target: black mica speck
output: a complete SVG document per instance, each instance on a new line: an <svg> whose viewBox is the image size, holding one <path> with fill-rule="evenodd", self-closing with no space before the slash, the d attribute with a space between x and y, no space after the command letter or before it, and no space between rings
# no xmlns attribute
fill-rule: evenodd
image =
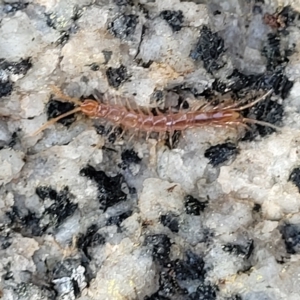
<svg viewBox="0 0 300 300"><path fill-rule="evenodd" d="M192 215L200 215L204 210L208 203L207 201L203 202L202 202L190 195L187 195L184 200L185 208L186 213Z"/></svg>
<svg viewBox="0 0 300 300"><path fill-rule="evenodd" d="M219 166L221 164L225 162L230 158L233 156L237 155L238 151L238 150L235 144L228 142L227 143L215 145L216 146L212 146L206 150L204 156L209 159L209 163L213 165L213 167Z"/></svg>
<svg viewBox="0 0 300 300"><path fill-rule="evenodd" d="M65 219L73 215L78 208L78 204L75 204L70 201L71 196L69 192L69 188L67 187L58 192L55 191L50 187L41 186L36 189L36 192L38 196L42 195L41 199L44 200L46 199L45 195L47 194L46 190L49 189L48 194L50 199L55 201L52 205L45 210L41 219L45 218L51 220L47 227L50 226L58 227L63 223Z"/></svg>
<svg viewBox="0 0 300 300"><path fill-rule="evenodd" d="M267 91L272 88L275 94L280 96L284 99L287 97L289 92L293 85L293 82L289 81L287 77L284 73L284 67L278 67L273 71L269 71L263 74L257 75L247 75L240 72L236 69L230 74L227 78L230 84L225 84L219 80L215 80L212 86L213 90L222 93L229 91L238 92L246 88L257 89L255 90L264 89Z"/></svg>
<svg viewBox="0 0 300 300"><path fill-rule="evenodd" d="M102 52L104 56L105 61L104 64L107 64L111 58L113 52L112 51L104 50Z"/></svg>
<svg viewBox="0 0 300 300"><path fill-rule="evenodd" d="M31 59L29 56L28 58L20 60L19 62L9 62L3 59L0 59L0 69L1 69L8 72L12 74L20 74L25 75L32 66Z"/></svg>
<svg viewBox="0 0 300 300"><path fill-rule="evenodd" d="M184 260L179 260L179 259L173 262L172 261L172 265L171 269L174 271L176 279L181 280L194 280L199 279L203 280L206 272L204 269L204 260L198 255L189 250L186 253L186 259Z"/></svg>
<svg viewBox="0 0 300 300"><path fill-rule="evenodd" d="M178 217L170 213L169 214L163 215L161 215L160 220L160 221L164 226L169 228L172 232L176 232L176 234L179 230L179 226L177 218Z"/></svg>
<svg viewBox="0 0 300 300"><path fill-rule="evenodd" d="M13 89L13 85L11 81L7 78L8 79L2 79L0 74L0 98L5 96L9 96L11 93Z"/></svg>
<svg viewBox="0 0 300 300"><path fill-rule="evenodd" d="M144 300L172 300L168 297L166 297L159 294L159 292L156 292L150 296L145 296Z"/></svg>
<svg viewBox="0 0 300 300"><path fill-rule="evenodd" d="M104 210L118 203L127 199L127 195L122 191L121 186L124 181L123 175L119 175L112 177L107 176L103 171L98 171L93 167L88 165L87 167L83 168L80 172L80 176L85 176L95 181L98 187L98 199L100 203L100 208Z"/></svg>
<svg viewBox="0 0 300 300"><path fill-rule="evenodd" d="M57 191L52 188L49 186L40 186L36 188L36 193L42 200L49 199L56 199L57 195Z"/></svg>
<svg viewBox="0 0 300 300"><path fill-rule="evenodd" d="M121 223L126 219L132 215L132 211L130 210L128 211L127 211L121 214L114 216L111 217L107 220L106 225L106 226L115 225L120 226Z"/></svg>
<svg viewBox="0 0 300 300"><path fill-rule="evenodd" d="M4 235L1 235L0 233L0 249L3 250L7 249L12 243L12 239L8 234Z"/></svg>
<svg viewBox="0 0 300 300"><path fill-rule="evenodd" d="M134 5L134 4L132 0L115 0L116 5L121 6L130 5Z"/></svg>
<svg viewBox="0 0 300 300"><path fill-rule="evenodd" d="M32 58L26 58L28 59L23 59L18 62L9 62L4 59L0 59L0 97L9 96L11 93L13 89L13 84L10 80L9 78L9 74L19 75L20 74L25 75L32 66L31 59Z"/></svg>
<svg viewBox="0 0 300 300"><path fill-rule="evenodd" d="M153 259L157 261L162 264L169 260L169 256L171 244L170 239L169 237L163 234L157 234L153 235L149 235L145 238L144 245L145 245L152 249L152 253Z"/></svg>
<svg viewBox="0 0 300 300"><path fill-rule="evenodd" d="M288 62L289 61L286 55L282 55L281 47L280 44L281 38L279 34L277 33L269 33L268 36L268 41L267 45L263 48L262 53L267 59L267 69L272 71L273 70L278 66Z"/></svg>
<svg viewBox="0 0 300 300"><path fill-rule="evenodd" d="M165 296L172 296L176 294L184 295L188 294L188 292L185 288L181 288L176 279L171 272L164 272L164 271L160 273L159 284L159 294Z"/></svg>
<svg viewBox="0 0 300 300"><path fill-rule="evenodd" d="M177 11L167 10L165 10L161 12L160 15L170 26L172 28L173 32L180 31L182 27L182 25L184 18L183 14L181 10Z"/></svg>
<svg viewBox="0 0 300 300"><path fill-rule="evenodd" d="M7 13L11 13L16 12L16 11L25 9L28 5L30 3L26 2L24 4L23 0L21 3L21 1L19 2L7 3L4 5L3 12L9 14Z"/></svg>
<svg viewBox="0 0 300 300"><path fill-rule="evenodd" d="M106 74L109 85L115 88L118 88L122 83L126 81L129 77L127 73L127 68L124 66L122 65L118 68L114 68L110 67L106 70Z"/></svg>
<svg viewBox="0 0 300 300"><path fill-rule="evenodd" d="M132 149L127 149L123 151L121 155L122 163L121 162L120 167L124 169L128 167L131 163L137 164L141 162L141 159L136 152Z"/></svg>
<svg viewBox="0 0 300 300"><path fill-rule="evenodd" d="M198 287L196 291L190 295L188 299L191 300L215 300L217 297L216 290L217 292L217 287L211 285L206 283L201 283Z"/></svg>
<svg viewBox="0 0 300 300"><path fill-rule="evenodd" d="M248 259L252 253L252 252L254 248L254 244L252 239L250 239L247 243L243 244L233 244L229 243L225 245L224 245L222 249L226 252L228 252L237 256L240 256L245 258Z"/></svg>
<svg viewBox="0 0 300 300"><path fill-rule="evenodd" d="M242 300L242 297L240 295L236 294L237 295L234 295L230 297L225 299L226 300Z"/></svg>
<svg viewBox="0 0 300 300"><path fill-rule="evenodd" d="M138 24L138 16L131 14L127 14L129 15L122 15L117 18L112 22L109 24L108 29L117 37L121 39L124 39L131 35L135 32L136 25Z"/></svg>
<svg viewBox="0 0 300 300"><path fill-rule="evenodd" d="M55 100L50 100L47 105L47 112L48 120L49 120L58 116L71 110L75 107L73 103L67 102L63 102ZM65 126L69 126L75 121L75 117L74 114L73 114L59 120L58 123L60 123L64 125Z"/></svg>
<svg viewBox="0 0 300 300"><path fill-rule="evenodd" d="M291 181L298 187L299 193L300 191L300 168L298 167L296 168L294 168L289 177L289 181Z"/></svg>
<svg viewBox="0 0 300 300"><path fill-rule="evenodd" d="M287 253L293 254L300 253L300 224L286 224L280 228L280 231L284 240L286 248Z"/></svg>
<svg viewBox="0 0 300 300"><path fill-rule="evenodd" d="M16 206L12 206L12 207L11 211L7 212L6 214L12 222L8 226L13 229L12 230L16 232L20 232L23 236L41 236L44 232L45 230L39 226L40 218L39 218L33 213L29 211L28 211L26 215Z"/></svg>
<svg viewBox="0 0 300 300"><path fill-rule="evenodd" d="M88 248L92 247L90 248L96 247L96 246L105 244L105 236L104 238L101 234L97 233L98 229L99 228L95 225L91 225L87 230L85 234L80 235L77 242L77 247L82 250L89 259L91 259L88 252Z"/></svg>
<svg viewBox="0 0 300 300"><path fill-rule="evenodd" d="M73 291L76 298L80 295L79 281L82 279L78 278L74 278L74 272L81 264L82 263L78 260L74 259L66 259L62 261L59 261L54 267L52 273L52 278L54 279L58 279L67 278L71 279Z"/></svg>
<svg viewBox="0 0 300 300"><path fill-rule="evenodd" d="M203 62L204 68L210 73L221 68L224 64L220 64L219 59L220 55L224 52L224 43L223 38L219 37L217 33L213 33L207 26L203 26L200 33L200 37L197 44L195 48L190 55L192 59L196 60L201 59Z"/></svg>

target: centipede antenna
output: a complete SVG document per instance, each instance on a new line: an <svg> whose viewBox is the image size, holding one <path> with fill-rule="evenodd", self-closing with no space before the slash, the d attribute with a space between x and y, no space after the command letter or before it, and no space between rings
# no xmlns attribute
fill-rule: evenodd
<svg viewBox="0 0 300 300"><path fill-rule="evenodd" d="M62 100L64 100L68 102L71 102L79 106L83 103L82 102L76 98L70 97L62 93L62 91L60 89L53 85L50 85L51 90L53 94L57 97Z"/></svg>
<svg viewBox="0 0 300 300"><path fill-rule="evenodd" d="M35 132L30 135L33 136L34 136L38 134L50 126L54 124L60 120L68 116L81 111L81 107L77 107L73 109L72 110L62 114L57 117L52 119L47 122L40 128Z"/></svg>

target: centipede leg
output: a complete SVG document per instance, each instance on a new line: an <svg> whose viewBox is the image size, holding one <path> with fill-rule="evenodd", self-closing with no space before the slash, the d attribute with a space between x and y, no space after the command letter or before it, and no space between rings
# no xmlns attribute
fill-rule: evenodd
<svg viewBox="0 0 300 300"><path fill-rule="evenodd" d="M155 106L154 110L157 116L158 115L163 115L163 113L156 107Z"/></svg>
<svg viewBox="0 0 300 300"><path fill-rule="evenodd" d="M139 132L139 129L135 129L133 134L131 136L128 141L129 144L133 138L136 134L137 133Z"/></svg>
<svg viewBox="0 0 300 300"><path fill-rule="evenodd" d="M197 111L201 109L201 110L205 110L208 106L209 108L210 103L208 102L209 103L205 103L200 105L196 105L191 108L191 111Z"/></svg>
<svg viewBox="0 0 300 300"><path fill-rule="evenodd" d="M235 121L237 122L227 122L225 123L227 127L233 129L237 129L239 127L244 127L246 130L251 131L252 131L252 128L250 127L246 124L240 121Z"/></svg>
<svg viewBox="0 0 300 300"><path fill-rule="evenodd" d="M146 136L146 141L148 141L151 133L150 131L147 131Z"/></svg>
<svg viewBox="0 0 300 300"><path fill-rule="evenodd" d="M132 108L128 98L126 98L125 100L126 102L127 108L130 112L132 109Z"/></svg>
<svg viewBox="0 0 300 300"><path fill-rule="evenodd" d="M114 125L110 131L109 131L107 135L109 137L113 132L114 134L115 129L119 126L118 125Z"/></svg>
<svg viewBox="0 0 300 300"><path fill-rule="evenodd" d="M120 139L124 136L125 132L125 129L123 129L122 132L118 138L119 139Z"/></svg>
<svg viewBox="0 0 300 300"><path fill-rule="evenodd" d="M169 136L169 140L170 148L173 149L173 144L172 135L170 134Z"/></svg>
<svg viewBox="0 0 300 300"><path fill-rule="evenodd" d="M159 132L158 138L158 142L160 142L164 139L165 133L161 132Z"/></svg>

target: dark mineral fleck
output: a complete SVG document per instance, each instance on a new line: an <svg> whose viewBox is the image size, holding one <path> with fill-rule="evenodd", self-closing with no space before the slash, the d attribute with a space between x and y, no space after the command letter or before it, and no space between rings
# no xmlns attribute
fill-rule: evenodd
<svg viewBox="0 0 300 300"><path fill-rule="evenodd" d="M267 66L268 70L274 71L276 68L278 66L288 62L289 61L286 55L283 55L281 49L280 42L281 44L281 38L279 34L277 33L269 33L268 36L268 41L267 45L263 48L262 53L267 59Z"/></svg>
<svg viewBox="0 0 300 300"><path fill-rule="evenodd" d="M131 14L127 14L129 15L122 15L117 18L112 22L109 24L108 29L117 37L121 39L124 39L131 35L135 32L136 25L138 24L138 16Z"/></svg>
<svg viewBox="0 0 300 300"><path fill-rule="evenodd" d="M183 14L181 10L177 11L167 10L165 10L161 12L160 15L170 26L172 28L173 32L180 31L182 27L182 24L184 20L184 18Z"/></svg>
<svg viewBox="0 0 300 300"><path fill-rule="evenodd" d="M161 215L160 220L161 223L165 226L169 228L172 232L176 232L176 234L179 230L179 226L177 216L174 215L170 213L171 214Z"/></svg>
<svg viewBox="0 0 300 300"><path fill-rule="evenodd" d="M123 176L119 174L119 175L112 177L107 176L103 171L98 171L93 167L88 165L88 166L84 168L80 171L80 175L85 176L95 181L98 187L98 199L100 203L100 208L104 210L118 203L127 199L127 195L122 191L122 184L124 181Z"/></svg>
<svg viewBox="0 0 300 300"><path fill-rule="evenodd" d="M145 296L144 300L172 300L168 297L166 297L159 294L159 292L157 292L155 293L150 296Z"/></svg>
<svg viewBox="0 0 300 300"><path fill-rule="evenodd" d="M127 149L123 151L121 155L122 163L121 162L120 167L124 169L128 167L131 163L137 164L141 162L141 159L136 152L132 149Z"/></svg>
<svg viewBox="0 0 300 300"><path fill-rule="evenodd" d="M224 65L219 60L220 55L224 52L224 43L223 38L219 37L217 33L213 33L208 27L204 26L203 27L200 32L200 37L197 44L195 48L190 55L192 59L196 60L201 59L203 62L204 68L210 73L221 68Z"/></svg>
<svg viewBox="0 0 300 300"><path fill-rule="evenodd" d="M159 294L168 297L170 297L176 294L185 295L189 294L185 288L181 288L176 279L171 273L162 271L160 274L159 281Z"/></svg>
<svg viewBox="0 0 300 300"><path fill-rule="evenodd" d="M227 244L223 246L223 250L226 252L228 252L237 256L240 256L245 258L248 259L252 253L254 246L253 240L252 239L247 242L248 243L242 244Z"/></svg>
<svg viewBox="0 0 300 300"><path fill-rule="evenodd" d="M31 67L32 67L31 58L29 57L30 58L20 60L19 62L9 62L3 59L0 59L0 69L4 71L8 72L11 74L20 75L18 74L26 75L26 74Z"/></svg>
<svg viewBox="0 0 300 300"><path fill-rule="evenodd" d="M280 228L280 231L284 240L287 252L288 253L293 254L300 253L300 224L286 224Z"/></svg>
<svg viewBox="0 0 300 300"><path fill-rule="evenodd" d="M198 287L196 291L190 295L188 299L191 300L215 300L217 297L217 287L205 283L201 283Z"/></svg>
<svg viewBox="0 0 300 300"><path fill-rule="evenodd" d="M12 239L9 235L5 234L5 235L0 234L0 249L3 250L7 249L12 243Z"/></svg>
<svg viewBox="0 0 300 300"><path fill-rule="evenodd" d="M122 83L126 81L129 77L127 73L127 70L125 66L122 65L118 68L114 68L110 67L106 70L106 74L109 85L115 88L118 88Z"/></svg>
<svg viewBox="0 0 300 300"><path fill-rule="evenodd" d="M174 262L172 262L173 267L172 268L175 274L175 277L179 280L194 280L199 279L203 280L206 272L204 269L204 260L199 256L189 250L186 253L186 259L184 260L179 260L179 259Z"/></svg>
<svg viewBox="0 0 300 300"><path fill-rule="evenodd" d="M209 159L209 163L215 167L220 165L225 162L232 157L236 156L238 152L236 145L230 142L227 142L227 143L215 145L216 146L212 146L206 150L204 156Z"/></svg>
<svg viewBox="0 0 300 300"><path fill-rule="evenodd" d="M87 230L85 234L80 235L77 242L77 247L82 250L89 259L91 259L88 252L88 248L92 248L97 246L99 245L103 245L105 242L105 236L104 238L101 234L97 233L98 229L99 228L95 225L91 225Z"/></svg>
<svg viewBox="0 0 300 300"><path fill-rule="evenodd" d="M185 202L185 210L187 214L194 215L200 215L204 210L208 203L207 201L201 202L192 196L191 195L187 195L184 200Z"/></svg>
<svg viewBox="0 0 300 300"><path fill-rule="evenodd" d="M11 93L13 89L13 84L8 76L13 75L26 75L26 74L31 67L32 67L31 58L26 58L28 59L23 59L18 62L9 62L4 59L0 59L0 97L9 96Z"/></svg>
<svg viewBox="0 0 300 300"><path fill-rule="evenodd" d="M3 8L3 12L9 14L7 13L11 13L16 12L16 11L25 9L28 5L30 3L26 2L21 1L19 2L15 1L17 2L7 3L5 4Z"/></svg>
<svg viewBox="0 0 300 300"><path fill-rule="evenodd" d="M155 260L162 264L166 263L169 259L170 248L171 246L170 238L167 236L163 234L156 234L154 235L148 235L145 239L144 244L149 247L152 251L152 255L154 259Z"/></svg>
<svg viewBox="0 0 300 300"><path fill-rule="evenodd" d="M294 168L289 177L289 181L291 181L298 187L299 193L300 191L300 168L298 167L296 168Z"/></svg>
<svg viewBox="0 0 300 300"><path fill-rule="evenodd" d="M126 219L132 215L132 211L130 210L128 211L127 211L121 214L114 216L110 217L107 221L106 226L115 225L120 226L121 223Z"/></svg>
<svg viewBox="0 0 300 300"><path fill-rule="evenodd" d="M71 196L69 192L69 188L65 187L59 192L54 191L51 187L46 187L42 186L37 188L35 192L39 195L42 195L41 199L44 200L44 196L47 194L51 200L54 200L54 203L45 210L41 219L45 219L49 221L47 227L52 226L57 227L63 223L68 217L73 215L76 210L77 210L78 204L75 204L70 201ZM49 189L48 194L46 193L47 188Z"/></svg>
<svg viewBox="0 0 300 300"><path fill-rule="evenodd" d="M11 93L13 89L13 85L11 81L10 81L7 76L6 79L3 79L1 75L1 70L0 73L0 98L5 96L9 96Z"/></svg>

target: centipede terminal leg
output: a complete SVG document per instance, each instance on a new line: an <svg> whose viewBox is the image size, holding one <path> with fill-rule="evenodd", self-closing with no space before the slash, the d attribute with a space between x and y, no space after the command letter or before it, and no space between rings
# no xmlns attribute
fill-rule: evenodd
<svg viewBox="0 0 300 300"><path fill-rule="evenodd" d="M231 109L234 109L236 111L241 111L246 109L249 108L253 107L254 105L263 100L270 95L273 91L273 89L270 90L262 96L255 100L249 103L242 106L237 106L236 104L236 106Z"/></svg>

